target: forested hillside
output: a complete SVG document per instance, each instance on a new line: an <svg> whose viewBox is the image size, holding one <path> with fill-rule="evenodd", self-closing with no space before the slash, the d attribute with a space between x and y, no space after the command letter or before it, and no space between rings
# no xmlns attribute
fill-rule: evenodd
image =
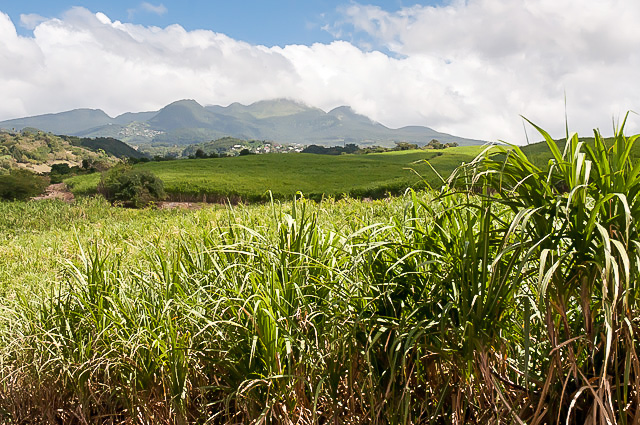
<svg viewBox="0 0 640 425"><path fill-rule="evenodd" d="M7 173L9 169L22 168L39 173L49 172L53 164L66 164L70 166L81 166L84 162L94 164L102 163L106 166L117 162L117 158L133 157L142 157L143 155L119 140L107 138L90 139L74 137L58 136L35 129L26 128L19 132L0 131L0 174Z"/></svg>

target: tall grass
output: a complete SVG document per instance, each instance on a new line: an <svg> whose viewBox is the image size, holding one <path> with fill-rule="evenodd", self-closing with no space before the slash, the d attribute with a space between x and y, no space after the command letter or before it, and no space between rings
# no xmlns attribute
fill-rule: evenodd
<svg viewBox="0 0 640 425"><path fill-rule="evenodd" d="M401 199L368 203L345 201L316 204L302 199L252 208L235 207L209 215L202 213L171 241L167 233L139 232L149 242L137 251L135 262L121 246L80 240L77 261L70 262L59 282L37 296L18 293L15 301L5 302L0 333L1 412L5 422L24 423L354 423L392 424L491 423L637 423L640 418L638 341L638 197L640 166L627 155L636 139L624 137L621 127L612 146L605 144L597 131L594 144L586 147L572 134L563 151L540 129L555 157L543 169L533 165L517 147L490 150L452 175L449 189L439 193L408 193Z"/></svg>
<svg viewBox="0 0 640 425"><path fill-rule="evenodd" d="M474 174L474 184L482 183L495 191L492 201L510 208L515 216L510 228L519 230L528 252L518 267L517 276L532 276L527 282L530 292L524 317L524 353L526 360L523 375L529 377L534 371L543 371L536 377L537 385L527 385L534 407L533 422L551 421L585 423L637 423L640 419L637 395L640 371L637 354L638 306L639 239L637 223L639 208L637 196L640 185L640 164L629 156L638 137L626 138L623 133L626 116L622 126L616 130L612 143L607 144L597 130L592 145L579 141L577 134L568 134L563 152L545 130L535 126L544 138L553 157L544 169L538 168L516 147L502 153L507 159L497 162L489 157L479 158L466 169ZM530 344L534 342L543 342L539 349L532 352ZM532 325L539 329L534 337L531 333Z"/></svg>

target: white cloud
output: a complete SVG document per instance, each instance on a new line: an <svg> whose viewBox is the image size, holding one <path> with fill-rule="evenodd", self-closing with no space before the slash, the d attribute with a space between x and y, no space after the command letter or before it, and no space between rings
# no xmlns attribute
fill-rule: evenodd
<svg viewBox="0 0 640 425"><path fill-rule="evenodd" d="M163 15L167 13L167 8L162 4L157 5L157 6L147 2L143 2L140 7L144 10L158 15Z"/></svg>
<svg viewBox="0 0 640 425"><path fill-rule="evenodd" d="M434 99L436 104L449 104L457 114L435 118L445 130L473 135L474 128L488 138L523 138L516 115L521 114L549 128L557 135L562 135L565 92L570 126L584 133L597 126L610 133L612 116L620 116L630 109L638 109L640 100L640 86L635 75L640 64L640 28L636 24L640 16L640 2L629 0L584 1L580 0L517 0L507 2L500 0L458 0L441 7L416 6L391 13L374 6L352 4L342 10L346 20L338 29L350 24L354 32L367 35L376 42L408 61L421 59L429 65L430 89L444 93L446 97ZM435 110L423 103L417 106L428 117L434 117ZM633 123L628 128L637 130Z"/></svg>
<svg viewBox="0 0 640 425"><path fill-rule="evenodd" d="M154 5L148 2L142 2L137 8L127 9L128 17L131 21L137 13L141 11L155 14L161 16L167 13L168 9L162 3L158 5Z"/></svg>
<svg viewBox="0 0 640 425"><path fill-rule="evenodd" d="M326 110L345 104L389 126L424 125L461 136L524 142L520 113L561 137L564 126L564 95L566 91L570 127L586 134L595 126L610 133L612 115L619 115L630 109L640 110L640 85L636 84L639 61L640 29L634 24L640 16L640 4L634 0L605 0L597 2L542 0L470 0L453 2L443 7L413 7L390 13L377 7L352 4L343 9L344 22L331 30L364 34L368 43L385 47L391 54L367 50L345 41L308 46L296 45L269 48L251 45L212 31L188 31L177 25L161 28L112 21L105 15L74 7L59 19L34 20L33 37L20 37L8 16L0 13L0 120L83 107L100 108L113 115L128 111L153 110L177 99L193 98L203 104L247 103L280 96L298 99ZM640 120L631 118L630 131L637 130L633 123Z"/></svg>
<svg viewBox="0 0 640 425"><path fill-rule="evenodd" d="M20 14L20 22L23 27L29 30L33 30L39 24L47 20L48 19L37 14Z"/></svg>

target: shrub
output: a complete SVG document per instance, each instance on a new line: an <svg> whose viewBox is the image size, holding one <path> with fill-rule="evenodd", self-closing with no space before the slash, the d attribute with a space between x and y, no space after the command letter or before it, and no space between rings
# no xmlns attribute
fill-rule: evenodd
<svg viewBox="0 0 640 425"><path fill-rule="evenodd" d="M86 172L86 170L82 170L77 166L70 167L67 163L59 163L57 164L53 164L49 173L50 183L54 184L58 183L62 183L64 179L82 172Z"/></svg>
<svg viewBox="0 0 640 425"><path fill-rule="evenodd" d="M13 169L8 174L0 175L0 199L7 200L24 200L41 194L48 185L48 181L45 177L39 176L29 171L21 169Z"/></svg>
<svg viewBox="0 0 640 425"><path fill-rule="evenodd" d="M55 174L65 175L71 173L71 169L67 163L59 163L55 164L52 164L50 173Z"/></svg>
<svg viewBox="0 0 640 425"><path fill-rule="evenodd" d="M101 180L98 186L97 191L110 201L115 202L119 201L137 208L143 207L154 201L160 200L165 198L164 184L160 179L150 172L146 171L133 170L129 167L122 166L118 166L102 174Z"/></svg>

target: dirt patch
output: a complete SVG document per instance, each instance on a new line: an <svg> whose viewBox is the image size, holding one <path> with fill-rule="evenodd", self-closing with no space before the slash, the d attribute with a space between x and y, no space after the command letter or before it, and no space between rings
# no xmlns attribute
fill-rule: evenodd
<svg viewBox="0 0 640 425"><path fill-rule="evenodd" d="M18 167L32 171L39 174L47 173L51 171L51 166L46 164L40 164L20 163L18 161L17 165Z"/></svg>
<svg viewBox="0 0 640 425"><path fill-rule="evenodd" d="M81 162L76 161L62 160L51 160L41 164L36 164L20 162L16 162L16 165L21 168L26 169L39 174L42 174L51 172L52 165L57 164L67 164L69 167L80 166Z"/></svg>
<svg viewBox="0 0 640 425"><path fill-rule="evenodd" d="M186 202L158 202L156 206L160 209L174 209L178 208L181 209L194 210L198 210L202 208L202 203Z"/></svg>
<svg viewBox="0 0 640 425"><path fill-rule="evenodd" d="M66 202L71 202L75 200L73 193L71 193L68 187L65 183L60 183L56 184L52 184L47 187L44 194L40 196L32 198L33 200L56 199L60 199Z"/></svg>

